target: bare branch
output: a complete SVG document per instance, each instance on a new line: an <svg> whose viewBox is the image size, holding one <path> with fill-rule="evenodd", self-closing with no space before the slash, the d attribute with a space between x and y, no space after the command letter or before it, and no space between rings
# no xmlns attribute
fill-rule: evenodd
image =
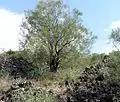
<svg viewBox="0 0 120 102"><path fill-rule="evenodd" d="M119 52L119 49L113 40L113 45Z"/></svg>

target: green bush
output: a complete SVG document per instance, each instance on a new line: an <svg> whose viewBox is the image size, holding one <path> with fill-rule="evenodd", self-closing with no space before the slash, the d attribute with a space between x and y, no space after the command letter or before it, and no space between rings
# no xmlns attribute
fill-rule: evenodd
<svg viewBox="0 0 120 102"><path fill-rule="evenodd" d="M0 71L0 77L1 77L4 76L2 77L9 75L9 71L2 69Z"/></svg>
<svg viewBox="0 0 120 102"><path fill-rule="evenodd" d="M55 98L54 94L51 93L50 95L50 93L45 91L46 90L40 89L34 89L32 88L27 91L17 90L12 92L12 102L56 102L56 96Z"/></svg>
<svg viewBox="0 0 120 102"><path fill-rule="evenodd" d="M111 59L111 60L108 64L109 69L109 73L112 79L120 79L120 52L118 51L113 51L113 52L109 54Z"/></svg>

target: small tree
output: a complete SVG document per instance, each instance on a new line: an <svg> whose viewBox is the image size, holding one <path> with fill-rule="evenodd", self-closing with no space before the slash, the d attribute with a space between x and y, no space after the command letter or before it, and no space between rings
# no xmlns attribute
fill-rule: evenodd
<svg viewBox="0 0 120 102"><path fill-rule="evenodd" d="M76 9L75 9L71 12L69 12L69 8L65 5L63 4L62 0L40 0L34 10L29 10L25 12L25 19L23 22L21 27L24 34L25 34L24 39L21 44L23 48L28 49L30 49L33 53L38 49L44 48L44 52L46 56L48 59L49 60L45 61L48 65L50 69L51 72L56 72L58 69L61 61L63 57L67 56L70 51L77 51L81 53L88 53L90 48L93 43L93 42L96 37L83 26L82 24L81 15L83 14ZM40 56L42 55L38 55L36 56Z"/></svg>
<svg viewBox="0 0 120 102"><path fill-rule="evenodd" d="M118 29L113 29L109 37L109 38L112 42L115 48L119 51L119 48L118 48L120 45L120 28L116 28Z"/></svg>

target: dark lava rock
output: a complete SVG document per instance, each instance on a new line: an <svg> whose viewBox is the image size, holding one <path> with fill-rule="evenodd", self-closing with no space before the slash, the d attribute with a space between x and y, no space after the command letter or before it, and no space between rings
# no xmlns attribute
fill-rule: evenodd
<svg viewBox="0 0 120 102"><path fill-rule="evenodd" d="M82 74L82 75L79 76L77 81L72 84L73 85L68 88L69 87L67 87L65 92L61 96L65 101L66 102L114 102L115 98L118 99L120 98L120 85L119 81L111 80L111 78L106 77L105 73L102 73L104 72L100 70L104 70L105 65L103 65L107 63L107 58L110 58L107 56L105 56L103 60L105 59L106 61L106 62L104 61L100 64L99 62L98 64L94 66L86 67ZM65 83L67 82L67 86L69 83L67 80Z"/></svg>

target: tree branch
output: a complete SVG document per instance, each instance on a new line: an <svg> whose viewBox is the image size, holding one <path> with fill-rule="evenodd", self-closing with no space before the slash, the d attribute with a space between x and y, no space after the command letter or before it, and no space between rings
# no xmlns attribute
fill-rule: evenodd
<svg viewBox="0 0 120 102"><path fill-rule="evenodd" d="M58 53L60 53L66 45L68 45L73 41L76 39L72 39L74 40L70 40L70 41L65 43L62 47L62 48L58 50Z"/></svg>
<svg viewBox="0 0 120 102"><path fill-rule="evenodd" d="M116 45L114 41L113 42L113 46L119 51L120 51L118 47Z"/></svg>

